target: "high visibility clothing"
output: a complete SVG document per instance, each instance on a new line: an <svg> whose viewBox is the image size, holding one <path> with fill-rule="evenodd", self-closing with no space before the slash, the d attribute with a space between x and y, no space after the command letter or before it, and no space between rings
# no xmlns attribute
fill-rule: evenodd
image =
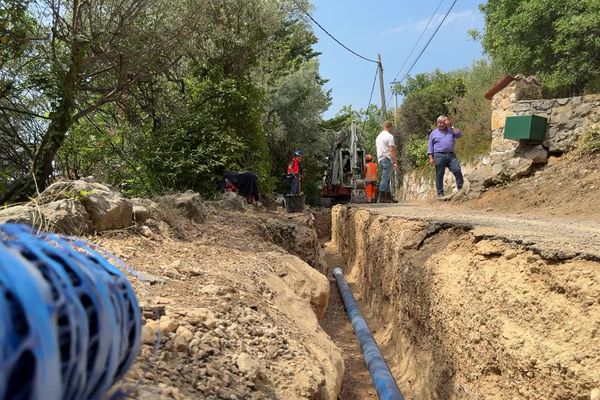
<svg viewBox="0 0 600 400"><path fill-rule="evenodd" d="M300 170L298 158L294 156L288 166L288 174L291 174L298 175Z"/></svg>
<svg viewBox="0 0 600 400"><path fill-rule="evenodd" d="M369 162L366 164L365 171L365 178L366 182L376 182L377 180L377 164L373 162Z"/></svg>
<svg viewBox="0 0 600 400"><path fill-rule="evenodd" d="M375 202L376 190L376 182L368 182L367 184L366 182L365 193L367 198L367 202L371 203Z"/></svg>

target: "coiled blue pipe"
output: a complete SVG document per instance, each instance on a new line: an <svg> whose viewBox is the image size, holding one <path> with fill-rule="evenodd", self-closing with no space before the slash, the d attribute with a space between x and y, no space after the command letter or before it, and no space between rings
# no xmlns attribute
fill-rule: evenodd
<svg viewBox="0 0 600 400"><path fill-rule="evenodd" d="M333 269L332 274L336 280L347 312L360 345L362 352L373 382L379 396L380 400L404 400L395 380L392 375L381 353L373 336L370 331L366 322L363 317L351 291L346 282L341 268L337 267Z"/></svg>
<svg viewBox="0 0 600 400"><path fill-rule="evenodd" d="M12 224L0 225L0 400L16 399L71 400L102 398L114 383L123 376L136 357L140 347L141 315L135 293L122 271L112 265L89 243L49 233L35 234L30 227Z"/></svg>

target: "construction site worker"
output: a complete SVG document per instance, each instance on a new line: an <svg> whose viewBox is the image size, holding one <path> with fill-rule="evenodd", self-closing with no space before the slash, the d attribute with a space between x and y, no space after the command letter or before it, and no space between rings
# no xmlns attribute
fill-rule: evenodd
<svg viewBox="0 0 600 400"><path fill-rule="evenodd" d="M253 204L256 200L256 202L260 201L260 198L257 175L249 171L238 173L239 172L228 171L223 176L219 187L222 192L230 191L238 193L241 196L245 198L248 204Z"/></svg>
<svg viewBox="0 0 600 400"><path fill-rule="evenodd" d="M367 154L365 157L366 162L364 174L365 178L365 183L366 185L365 190L368 203L374 203L376 199L377 173L377 163L373 162L371 154Z"/></svg>
<svg viewBox="0 0 600 400"><path fill-rule="evenodd" d="M392 202L397 202L393 197L390 191L390 180L392 173L392 169L397 169L397 163L396 148L393 135L391 133L393 129L393 126L390 121L385 121L382 132L377 136L376 141L377 154L379 167L382 171L377 202L383 202L387 203Z"/></svg>
<svg viewBox="0 0 600 400"><path fill-rule="evenodd" d="M291 189L289 194L296 195L301 194L301 184L303 172L302 164L303 158L303 152L300 150L296 150L288 166L287 172L290 180Z"/></svg>

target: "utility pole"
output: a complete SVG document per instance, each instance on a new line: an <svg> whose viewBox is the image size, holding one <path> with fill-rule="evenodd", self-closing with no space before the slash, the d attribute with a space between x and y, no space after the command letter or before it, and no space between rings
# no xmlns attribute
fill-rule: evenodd
<svg viewBox="0 0 600 400"><path fill-rule="evenodd" d="M381 98L382 116L382 123L385 121L386 117L386 104L385 93L383 75L383 70L380 53L379 55L378 53L378 62L377 60L378 66L380 85Z"/></svg>
<svg viewBox="0 0 600 400"><path fill-rule="evenodd" d="M393 92L394 94L394 122L396 127L398 123L397 119L398 111L397 94L394 90Z"/></svg>

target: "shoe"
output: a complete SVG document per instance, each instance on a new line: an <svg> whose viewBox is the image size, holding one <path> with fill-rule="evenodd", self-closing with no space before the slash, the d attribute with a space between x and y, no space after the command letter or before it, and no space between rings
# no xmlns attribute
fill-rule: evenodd
<svg viewBox="0 0 600 400"><path fill-rule="evenodd" d="M386 192L382 193L380 193L377 200L377 203L390 203L390 201L388 197L388 193Z"/></svg>
<svg viewBox="0 0 600 400"><path fill-rule="evenodd" d="M394 198L392 194L390 193L392 192L388 192L387 195L388 201L391 203L398 203L398 200Z"/></svg>

